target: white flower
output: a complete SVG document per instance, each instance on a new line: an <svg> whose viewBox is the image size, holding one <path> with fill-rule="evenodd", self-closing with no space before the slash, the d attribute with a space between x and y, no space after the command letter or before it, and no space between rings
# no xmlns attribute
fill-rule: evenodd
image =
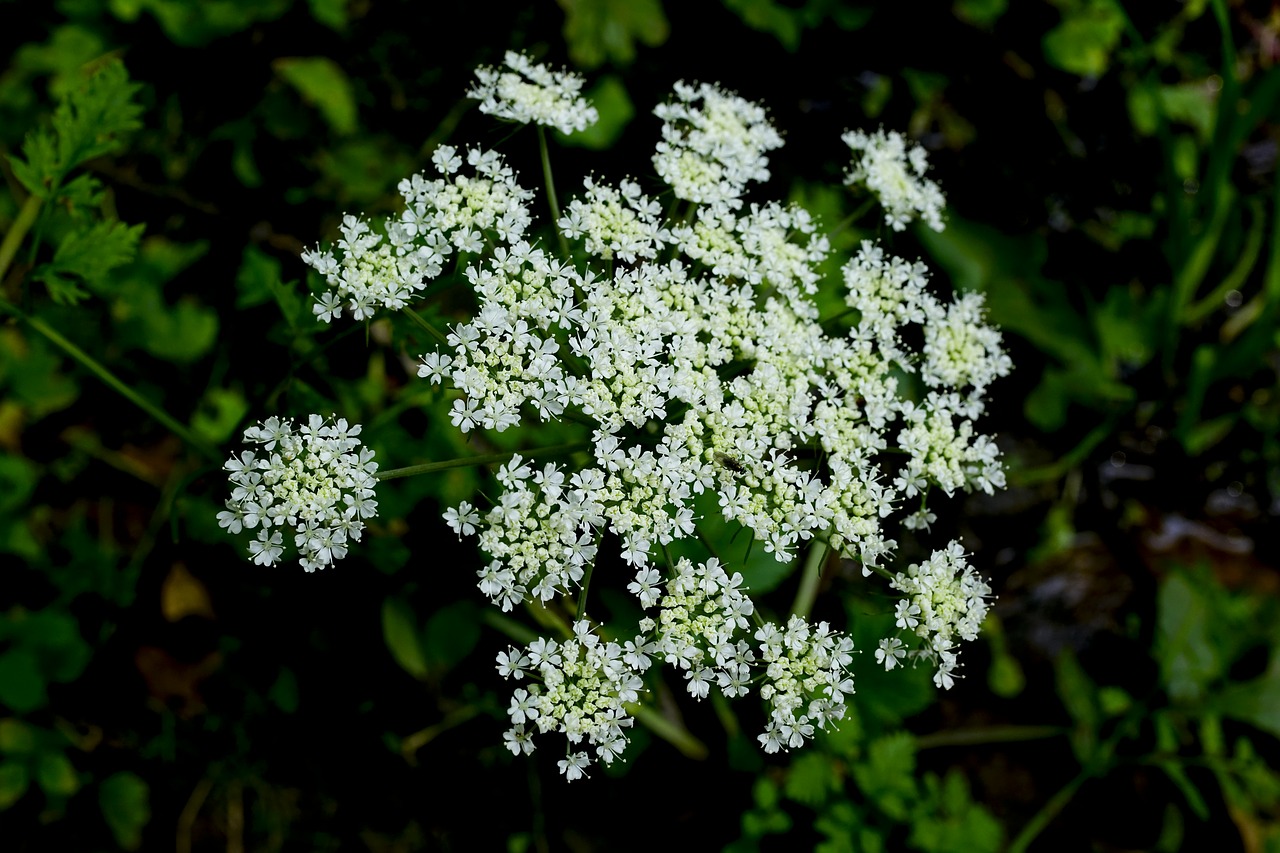
<svg viewBox="0 0 1280 853"><path fill-rule="evenodd" d="M846 176L846 184L862 184L879 199L884 210L886 223L896 231L902 230L919 215L935 232L944 230L941 214L946 199L936 183L924 177L928 167L926 151L912 142L909 147L904 137L896 131L885 132L882 128L871 135L861 131L849 131L841 138L853 151L855 159Z"/></svg>
<svg viewBox="0 0 1280 853"><path fill-rule="evenodd" d="M480 100L480 111L520 123L531 123L553 127L566 134L581 131L597 122L598 113L580 94L584 81L580 76L567 71L556 72L545 66L534 63L522 54L510 51L504 55L504 64L510 71L501 71L486 66L476 70L477 83L467 92L467 96Z"/></svg>
<svg viewBox="0 0 1280 853"><path fill-rule="evenodd" d="M232 455L225 465L233 490L224 510L218 514L219 525L234 533L260 527L256 537L247 544L256 565L274 565L282 555L284 542L280 527L292 526L301 564L308 571L325 568L346 555L348 540L360 541L365 519L375 516L377 504L373 498L377 467L372 451L360 445L360 424L349 425L345 419L329 420L312 414L305 425L295 428L291 420L274 418L244 430L244 441L262 446L262 456L251 450Z"/></svg>
<svg viewBox="0 0 1280 853"><path fill-rule="evenodd" d="M662 136L653 158L655 169L679 198L699 203L721 204L734 208L741 206L740 196L748 182L768 180L766 152L782 146L782 138L770 123L763 108L719 87L707 84L691 86L679 81L674 88L675 100L655 107L654 113L663 120Z"/></svg>

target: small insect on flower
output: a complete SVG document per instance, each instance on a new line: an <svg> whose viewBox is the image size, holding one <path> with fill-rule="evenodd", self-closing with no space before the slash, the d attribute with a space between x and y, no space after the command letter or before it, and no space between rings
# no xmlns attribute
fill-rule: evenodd
<svg viewBox="0 0 1280 853"><path fill-rule="evenodd" d="M717 451L713 453L715 462L732 473L737 475L746 474L746 467L737 459L729 455L722 452Z"/></svg>

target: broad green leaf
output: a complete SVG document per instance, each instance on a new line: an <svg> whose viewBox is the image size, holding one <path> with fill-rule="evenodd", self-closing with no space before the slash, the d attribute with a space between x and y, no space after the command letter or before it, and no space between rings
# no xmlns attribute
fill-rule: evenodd
<svg viewBox="0 0 1280 853"><path fill-rule="evenodd" d="M1161 110L1171 121L1180 122L1191 126L1202 143L1207 143L1213 133L1217 102L1215 91L1209 87L1208 82L1192 82L1173 85L1161 86L1157 91L1157 101Z"/></svg>
<svg viewBox="0 0 1280 853"><path fill-rule="evenodd" d="M580 132L567 135L557 133L557 138L565 145L601 150L611 147L620 137L635 114L634 107L620 78L615 75L609 75L601 78L593 88L587 93L587 97L595 107L599 115L597 123Z"/></svg>
<svg viewBox="0 0 1280 853"><path fill-rule="evenodd" d="M238 426L249 412L249 403L238 389L218 388L210 388L202 399L192 419L191 425L194 430L212 444L217 445L227 441Z"/></svg>
<svg viewBox="0 0 1280 853"><path fill-rule="evenodd" d="M418 632L417 621L408 604L401 599L388 597L384 602L382 609L382 623L384 640L394 659L408 673L419 679L425 678L429 669Z"/></svg>
<svg viewBox="0 0 1280 853"><path fill-rule="evenodd" d="M75 793L80 788L80 779L69 759L60 751L49 751L38 754L35 763L35 779L48 796L65 798Z"/></svg>
<svg viewBox="0 0 1280 853"><path fill-rule="evenodd" d="M447 606L432 614L423 628L423 643L426 659L433 668L442 671L450 669L469 654L480 637L481 618L476 605L471 600L463 600Z"/></svg>
<svg viewBox="0 0 1280 853"><path fill-rule="evenodd" d="M6 810L19 800L27 791L29 784L29 773L26 766L12 761L0 762L0 811Z"/></svg>
<svg viewBox="0 0 1280 853"><path fill-rule="evenodd" d="M1160 588L1157 600L1157 623L1156 654L1164 684L1171 697L1178 701L1195 701L1203 695L1208 685L1223 672L1224 663L1210 632L1210 624L1215 618L1211 604L1200 587L1192 582L1183 572L1175 572L1167 577Z"/></svg>
<svg viewBox="0 0 1280 853"><path fill-rule="evenodd" d="M0 703L6 706L13 712L21 714L28 713L42 707L46 702L45 681L38 662L32 651L22 647L12 648L0 655Z"/></svg>
<svg viewBox="0 0 1280 853"><path fill-rule="evenodd" d="M297 680L292 670L282 667L279 674L268 693L268 698L282 711L289 715L296 712L299 701Z"/></svg>
<svg viewBox="0 0 1280 853"><path fill-rule="evenodd" d="M99 804L104 817L120 847L126 850L136 850L141 846L143 829L151 818L149 802L149 788L146 782L134 773L123 771L106 778L99 787Z"/></svg>
<svg viewBox="0 0 1280 853"><path fill-rule="evenodd" d="M636 53L636 41L654 48L667 40L669 29L660 0L556 0L565 12L564 36L572 62L582 68L594 68L608 61L618 65L628 65L634 60Z"/></svg>
<svg viewBox="0 0 1280 853"><path fill-rule="evenodd" d="M281 265L279 260L261 251L252 245L247 245L243 253L240 267L236 276L237 297L234 307L241 309L258 305L271 301L273 297L272 285L280 280Z"/></svg>
<svg viewBox="0 0 1280 853"><path fill-rule="evenodd" d="M1058 68L1085 77L1099 77L1107 70L1112 52L1118 47L1125 25L1124 13L1116 6L1115 0L1075 0L1064 9L1062 22L1043 38L1043 48L1047 60Z"/></svg>
<svg viewBox="0 0 1280 853"><path fill-rule="evenodd" d="M312 16L315 20L327 27L338 32L345 32L348 22L348 6L349 0L307 0Z"/></svg>
<svg viewBox="0 0 1280 853"><path fill-rule="evenodd" d="M353 88L346 74L338 64L326 57L285 57L274 61L273 66L278 74L297 91L306 102L319 110L325 120L336 133L344 135L354 132L357 126L357 107Z"/></svg>
<svg viewBox="0 0 1280 853"><path fill-rule="evenodd" d="M34 750L36 741L35 735L31 726L15 718L0 719L0 753L11 754L28 754Z"/></svg>
<svg viewBox="0 0 1280 853"><path fill-rule="evenodd" d="M34 489L39 477L39 472L35 464L23 457L0 452L0 513L11 512L24 505Z"/></svg>
<svg viewBox="0 0 1280 853"><path fill-rule="evenodd" d="M1229 684L1213 695L1211 704L1222 714L1248 723L1280 738L1280 652L1273 650L1270 665L1265 674L1249 681Z"/></svg>
<svg viewBox="0 0 1280 853"><path fill-rule="evenodd" d="M256 22L273 20L284 14L292 4L291 0L201 0L195 3L188 0L108 0L107 7L113 15L127 22L133 22L144 11L152 15L170 39L180 46L189 47L203 45L217 38L245 30Z"/></svg>
<svg viewBox="0 0 1280 853"><path fill-rule="evenodd" d="M984 28L990 28L1007 10L1009 0L955 0L952 9L956 17L972 25Z"/></svg>
<svg viewBox="0 0 1280 853"><path fill-rule="evenodd" d="M40 663L42 674L49 680L63 683L72 681L81 674L91 655L91 649L81 636L77 620L67 612L50 608L28 615L18 623L15 634L24 647L33 651Z"/></svg>

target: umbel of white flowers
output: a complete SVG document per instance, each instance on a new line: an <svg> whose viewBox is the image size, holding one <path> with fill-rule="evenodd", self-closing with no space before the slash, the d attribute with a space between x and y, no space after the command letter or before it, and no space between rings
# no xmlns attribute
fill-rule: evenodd
<svg viewBox="0 0 1280 853"><path fill-rule="evenodd" d="M361 540L365 519L376 515L377 502L373 500L376 466L371 449L360 446L360 425L349 425L345 419L327 420L313 413L305 424L296 427L291 420L273 417L244 431L244 442L259 445L260 451L246 450L225 462L233 490L224 510L218 514L219 525L235 535L246 529L259 531L248 543L248 551L257 565L275 565L285 548L283 530L292 529L292 544L297 551L302 567L309 572L326 567L346 555L349 542Z"/></svg>
<svg viewBox="0 0 1280 853"><path fill-rule="evenodd" d="M930 290L927 269L865 241L841 270L849 323L822 324L813 298L831 248L806 209L745 198L748 185L769 178L767 153L783 145L764 109L714 85L679 83L670 102L654 110L664 125L652 160L656 173L687 210L671 221L637 181L588 177L555 226L580 249L571 258L554 257L528 238L530 193L496 152L440 146L433 155L434 176L416 175L399 184L406 209L377 228L348 215L337 247L303 255L328 283L314 309L328 323L348 311L357 319L404 306L456 255L479 305L473 318L450 328L446 345L423 356L418 375L457 392L449 418L461 431L508 430L529 419L558 420L568 412L595 424L587 465L531 464L516 455L496 473L502 489L485 510L464 501L444 514L456 533L477 537L489 560L478 572L480 590L504 611L577 591L605 530L616 534L635 577L628 587L648 613L629 640L579 620L570 639L537 641L499 656L500 673L523 683L512 698L507 744L514 753L532 752L534 734L561 733L569 744L560 770L570 779L583 775L593 760L613 761L623 749L645 673L656 658L680 671L692 696L760 694L771 714L760 742L766 751L794 748L842 716L852 687L850 638L794 615L783 626L761 621L741 579L714 559L663 565L662 546L696 537L694 500L709 491L725 520L738 522L781 562L817 541L885 575L900 594L896 635L882 640L874 658L887 669L925 660L940 688L953 685L959 641L975 637L991 593L953 541L902 573L887 567L899 530L925 538L934 519L926 500L930 490L991 492L1005 485L998 449L975 425L991 383L1011 369L997 331L985 324L982 296L970 293L944 301ZM926 176L926 153L895 133L845 134L854 159L846 179L879 198L887 224L898 231L918 217L940 231L944 195ZM595 119L578 78L509 53L505 71L480 69L473 91L482 111L506 120L577 131ZM244 491L231 512L237 524L247 519ZM320 553L307 543L303 565Z"/></svg>

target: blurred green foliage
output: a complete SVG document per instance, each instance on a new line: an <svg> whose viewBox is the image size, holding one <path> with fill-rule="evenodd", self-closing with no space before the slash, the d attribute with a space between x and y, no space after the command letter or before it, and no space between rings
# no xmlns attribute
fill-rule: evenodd
<svg viewBox="0 0 1280 853"><path fill-rule="evenodd" d="M733 0L714 5L576 0L503 6L504 27L475 27L473 10L326 0L61 0L12 15L0 85L0 302L9 321L0 330L0 830L8 849L556 849L644 849L670 839L711 848L962 851L1029 849L1280 850L1280 670L1274 518L1280 490L1280 190L1276 181L1277 21L1240 3L958 0L932 8L936 33L922 33L918 10L876 2ZM956 209L944 233L912 236L959 288L980 288L1014 349L1017 368L997 417L1017 483L1007 504L975 504L967 535L1002 596L999 619L961 688L940 699L923 671L892 679L866 661L850 721L815 750L766 761L733 711L659 694L655 721L636 737L629 767L565 791L551 764L514 763L501 744L502 692L489 664L502 642L472 586L477 556L442 527L438 509L473 495L486 479L472 468L383 485L380 517L354 564L323 578L254 572L217 529L222 448L262 412L334 411L361 422L379 457L404 464L474 452L439 413L448 400L412 377L425 336L397 318L341 331L314 324L298 251L332 234L343 209L392 210L397 180L424 166L435 144L482 134L461 97L471 70L513 47L598 72L591 93L603 120L556 164L585 173L644 162L655 128L645 111L677 78L715 80L771 105L790 134L772 189L840 223L850 201L831 188L844 164L835 138L862 115L924 139ZM885 629L841 569L827 567L824 598L867 650ZM747 551L728 528L707 533L740 561L754 591L790 592L776 562ZM620 818L658 791L668 798L640 833ZM502 806L479 828L465 817L479 796ZM709 795L737 810L669 808ZM869 234L837 231L832 245L845 252ZM462 303L431 306L439 323L468 309ZM858 57L833 75L830 55Z"/></svg>

